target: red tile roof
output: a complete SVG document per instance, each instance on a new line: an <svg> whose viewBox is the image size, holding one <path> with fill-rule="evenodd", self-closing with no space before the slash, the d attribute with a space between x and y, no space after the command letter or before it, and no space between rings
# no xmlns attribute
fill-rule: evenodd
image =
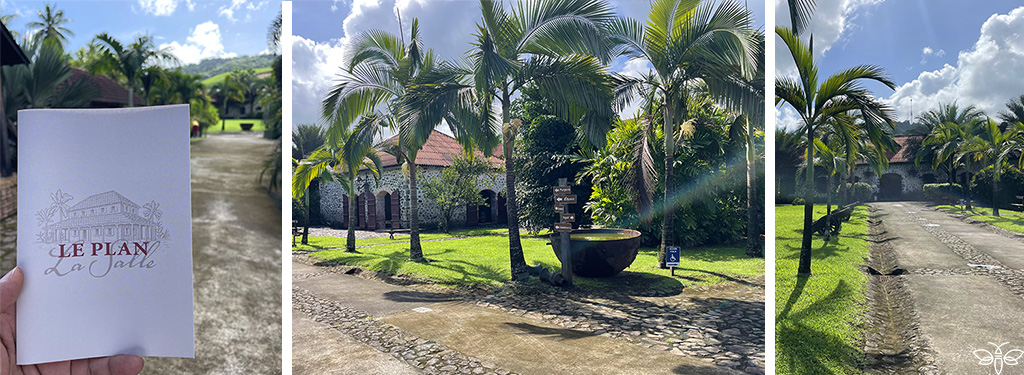
<svg viewBox="0 0 1024 375"><path fill-rule="evenodd" d="M892 139L899 145L899 149L895 153L891 152L887 152L887 156L889 163L911 163L915 161L916 156L912 154L912 150L909 147L915 139L919 143L921 136L896 136Z"/></svg>
<svg viewBox="0 0 1024 375"><path fill-rule="evenodd" d="M463 148L454 138L445 134L434 130L429 136L426 143L418 153L416 162L417 166L435 166L444 167L451 166L454 158L463 153ZM394 156L380 151L382 167L399 166ZM502 164L501 150L499 146L487 160L492 165L496 167ZM399 137L397 135L382 142L380 145L397 142ZM477 156L483 156L482 151L475 151Z"/></svg>
<svg viewBox="0 0 1024 375"><path fill-rule="evenodd" d="M99 90L99 95L91 100L94 107L101 107L124 106L128 105L128 90L109 77L102 75L93 75L88 71L81 69L72 67L73 75L66 81L70 84L78 81L84 78L90 78L90 83ZM143 101L139 93L134 93L134 103L137 105L142 105Z"/></svg>

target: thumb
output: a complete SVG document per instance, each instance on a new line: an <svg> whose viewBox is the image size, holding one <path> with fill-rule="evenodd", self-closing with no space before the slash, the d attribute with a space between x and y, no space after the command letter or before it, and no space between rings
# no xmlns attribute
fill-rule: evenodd
<svg viewBox="0 0 1024 375"><path fill-rule="evenodd" d="M20 268L16 267L1 278L0 279L0 311L4 311L13 306L19 295L22 288L23 280L23 273Z"/></svg>

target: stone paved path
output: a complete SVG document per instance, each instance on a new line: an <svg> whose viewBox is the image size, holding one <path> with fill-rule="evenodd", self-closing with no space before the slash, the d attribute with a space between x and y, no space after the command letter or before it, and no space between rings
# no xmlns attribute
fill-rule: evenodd
<svg viewBox="0 0 1024 375"><path fill-rule="evenodd" d="M191 152L193 235L193 257L196 351L196 359L147 358L146 374L268 374L281 372L281 215L280 202L268 196L264 188L256 180L265 158L275 147L274 142L253 134L213 135L192 143Z"/></svg>
<svg viewBox="0 0 1024 375"><path fill-rule="evenodd" d="M1019 329L1024 317L1024 240L991 231L981 225L969 224L918 203L904 202L872 203L878 210L873 219L883 221L904 276L918 319L919 329L939 371L948 374L995 374L993 365L983 366L972 352L979 348L995 353L997 345L1009 342L1000 349L1003 353L1016 348L1024 349L1024 330ZM1006 365L1001 374L1023 374L1024 366Z"/></svg>
<svg viewBox="0 0 1024 375"><path fill-rule="evenodd" d="M386 284L379 281L338 273L336 269L313 266L307 258L297 255L293 262L293 304L299 313L328 324L368 346L377 348L429 373L508 373L541 374L562 372L621 373L632 367L638 373L764 373L764 286L742 286L668 297L581 297L571 293L557 295L464 297ZM300 342L307 337L293 336L293 342ZM300 364L293 362L293 370L298 372Z"/></svg>

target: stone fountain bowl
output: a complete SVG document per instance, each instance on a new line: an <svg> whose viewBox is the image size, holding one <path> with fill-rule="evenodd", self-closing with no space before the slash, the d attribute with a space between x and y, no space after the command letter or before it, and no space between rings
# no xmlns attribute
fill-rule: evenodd
<svg viewBox="0 0 1024 375"><path fill-rule="evenodd" d="M608 228L604 229L595 229L575 230L570 233L570 247L572 255L572 268L574 275L585 277L609 277L617 274L629 266L636 258L640 244L640 232L628 229ZM561 240L560 233L556 232L550 235L551 245L556 256L561 260Z"/></svg>

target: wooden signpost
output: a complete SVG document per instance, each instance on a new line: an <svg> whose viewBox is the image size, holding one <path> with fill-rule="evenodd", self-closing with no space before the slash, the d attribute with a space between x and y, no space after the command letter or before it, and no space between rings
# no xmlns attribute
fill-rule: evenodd
<svg viewBox="0 0 1024 375"><path fill-rule="evenodd" d="M562 265L562 275L567 285L572 285L573 276L571 255L570 234L572 230L572 224L575 220L574 214L568 212L567 204L576 204L576 195L571 195L571 188L568 186L566 178L560 178L558 182L559 186L554 187L555 212L560 214L560 222L555 223L555 231L560 232L560 246Z"/></svg>

